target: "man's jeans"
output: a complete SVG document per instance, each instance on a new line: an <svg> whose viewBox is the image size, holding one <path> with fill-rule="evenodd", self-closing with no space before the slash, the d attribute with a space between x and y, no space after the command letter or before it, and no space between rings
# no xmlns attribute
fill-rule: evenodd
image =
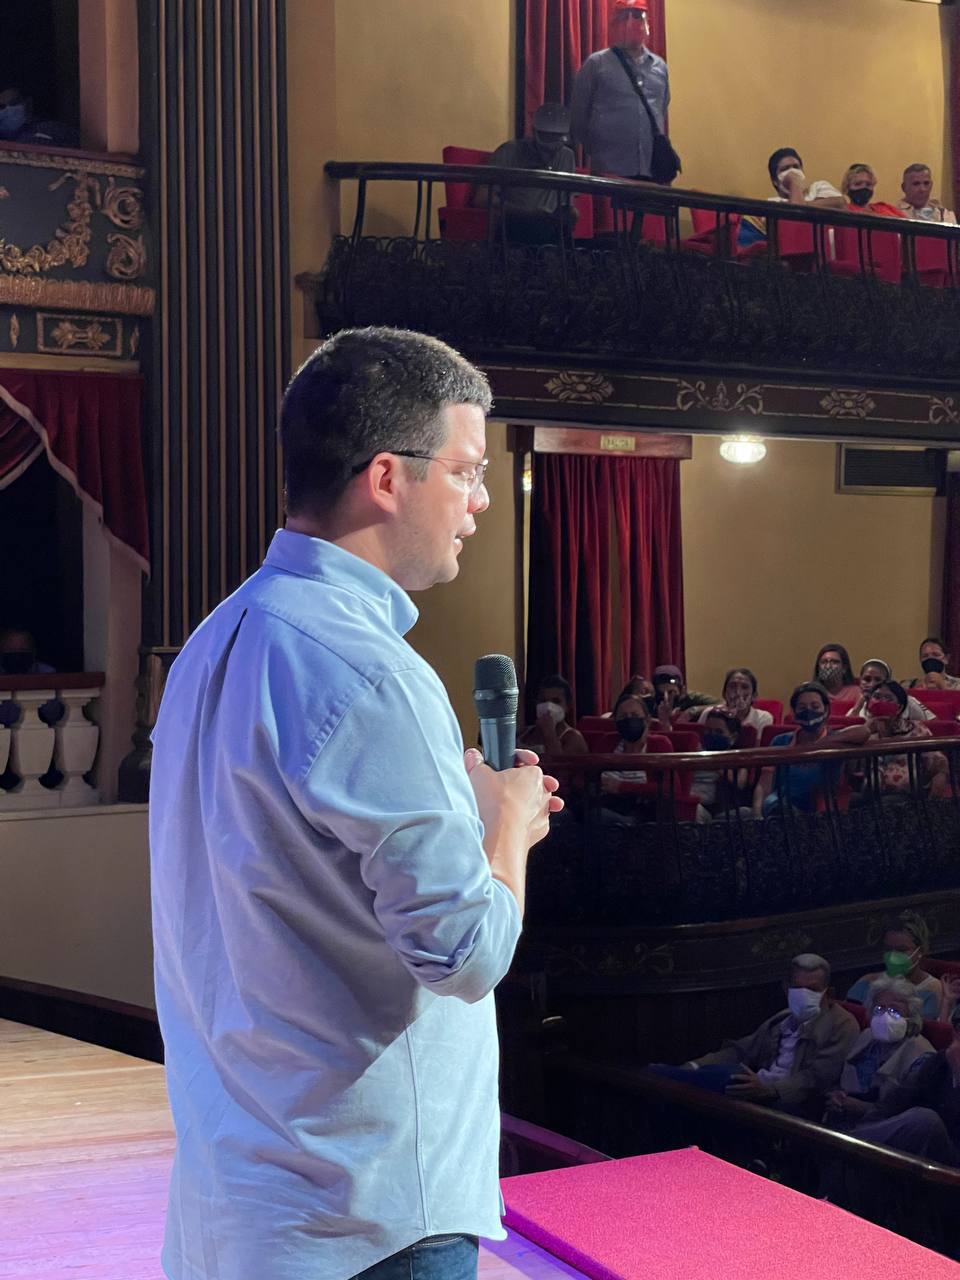
<svg viewBox="0 0 960 1280"><path fill-rule="evenodd" d="M477 1280L478 1242L476 1237L460 1235L445 1235L426 1238L360 1273L354 1280Z"/></svg>

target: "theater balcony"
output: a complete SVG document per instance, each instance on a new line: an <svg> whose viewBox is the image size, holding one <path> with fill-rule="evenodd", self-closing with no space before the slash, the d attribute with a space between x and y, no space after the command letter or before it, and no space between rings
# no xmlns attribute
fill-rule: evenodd
<svg viewBox="0 0 960 1280"><path fill-rule="evenodd" d="M732 430L813 438L867 438L947 444L957 437L960 409L954 386L960 373L960 233L956 228L581 176L464 165L335 162L325 172L356 211L350 233L336 235L322 271L297 277L316 310L317 334L348 325L386 323L419 328L448 340L487 369L501 418L724 434ZM486 213L504 191L519 186L551 192L579 213L573 237L534 249L507 242L501 221ZM741 231L760 220L767 236L741 248Z"/></svg>

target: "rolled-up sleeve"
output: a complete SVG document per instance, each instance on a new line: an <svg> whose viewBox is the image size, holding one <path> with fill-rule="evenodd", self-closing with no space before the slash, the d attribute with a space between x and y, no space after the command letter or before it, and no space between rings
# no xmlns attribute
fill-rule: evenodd
<svg viewBox="0 0 960 1280"><path fill-rule="evenodd" d="M391 674L357 698L336 725L306 775L299 800L306 817L357 857L360 878L373 895L373 908L386 940L416 981L436 993L474 1002L489 994L509 969L521 927L519 908L509 889L492 877L482 844L483 828L463 761L459 732L443 688L430 671L412 669Z"/></svg>

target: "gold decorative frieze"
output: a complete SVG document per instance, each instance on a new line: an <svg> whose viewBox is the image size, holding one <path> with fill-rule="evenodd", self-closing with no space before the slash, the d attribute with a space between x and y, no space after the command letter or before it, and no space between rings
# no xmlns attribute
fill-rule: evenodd
<svg viewBox="0 0 960 1280"><path fill-rule="evenodd" d="M142 235L135 238L117 233L107 236L107 242L112 245L106 264L107 273L118 279L129 280L141 277L146 271L146 249Z"/></svg>
<svg viewBox="0 0 960 1280"><path fill-rule="evenodd" d="M0 148L0 167L9 165L22 167L43 168L121 178L142 179L146 173L142 167L113 160L80 154L68 149L58 153L48 150L44 153L34 152L22 152Z"/></svg>
<svg viewBox="0 0 960 1280"><path fill-rule="evenodd" d="M84 352L103 357L122 357L123 328L121 320L112 317L73 315L59 315L40 312L37 316L37 351L46 354L74 354Z"/></svg>
<svg viewBox="0 0 960 1280"><path fill-rule="evenodd" d="M7 273L34 275L67 265L77 268L85 265L88 259L91 236L90 226L94 204L100 197L99 185L96 179L84 174L64 174L48 188L55 191L69 179L75 183L73 195L67 207L68 218L45 247L37 244L25 250L0 237L0 268Z"/></svg>
<svg viewBox="0 0 960 1280"><path fill-rule="evenodd" d="M48 280L35 277L14 276L0 273L0 304L36 309L45 308L78 311L108 312L121 315L151 316L156 307L156 297L154 288L141 285L85 281Z"/></svg>
<svg viewBox="0 0 960 1280"><path fill-rule="evenodd" d="M143 223L142 191L138 187L117 185L114 178L110 177L102 196L101 207L103 214L115 225L125 230L139 230Z"/></svg>
<svg viewBox="0 0 960 1280"><path fill-rule="evenodd" d="M13 313L10 319L9 328L9 334L10 344L13 349L16 349L18 345L20 332L20 322L17 314Z"/></svg>

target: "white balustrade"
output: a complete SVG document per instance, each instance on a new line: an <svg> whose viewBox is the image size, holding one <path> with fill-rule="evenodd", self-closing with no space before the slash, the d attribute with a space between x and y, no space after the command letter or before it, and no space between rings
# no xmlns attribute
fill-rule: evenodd
<svg viewBox="0 0 960 1280"><path fill-rule="evenodd" d="M99 792L85 780L95 761L99 739L99 726L85 717L84 711L99 695L99 687L57 688L57 674L51 674L49 687L42 689L0 690L0 705L7 704L0 727L0 812L80 807L99 803ZM11 725L10 702L20 714Z"/></svg>

